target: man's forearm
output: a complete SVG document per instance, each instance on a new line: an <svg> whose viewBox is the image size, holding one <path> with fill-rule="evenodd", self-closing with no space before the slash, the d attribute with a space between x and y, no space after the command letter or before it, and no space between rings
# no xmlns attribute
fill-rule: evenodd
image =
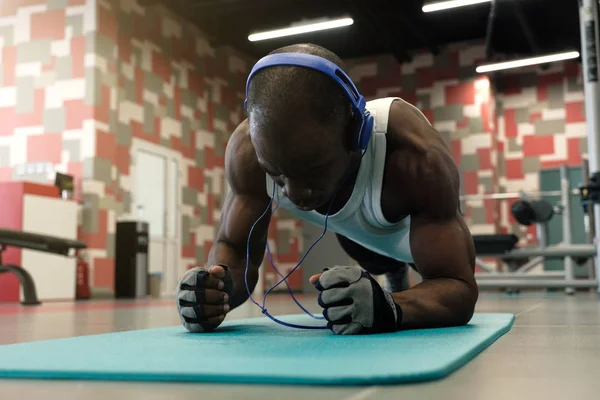
<svg viewBox="0 0 600 400"><path fill-rule="evenodd" d="M244 303L248 298L248 292L246 288L245 277L246 261L245 257L241 257L235 249L227 243L218 241L214 245L209 253L208 262L208 267L215 265L226 265L229 269L233 282L233 291L229 304L232 310ZM251 262L249 266L247 279L250 292L254 290L258 281L258 272L259 266Z"/></svg>
<svg viewBox="0 0 600 400"><path fill-rule="evenodd" d="M469 284L463 281L452 279L430 279L423 282L408 290L392 294L394 300L402 310L402 320L399 329L414 329L443 327L464 325L469 322L473 314L478 295L478 291L476 285Z"/></svg>

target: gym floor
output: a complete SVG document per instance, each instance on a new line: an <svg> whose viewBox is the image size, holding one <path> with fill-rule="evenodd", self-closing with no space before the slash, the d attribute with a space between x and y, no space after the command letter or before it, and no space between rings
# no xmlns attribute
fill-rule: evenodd
<svg viewBox="0 0 600 400"><path fill-rule="evenodd" d="M477 312L511 312L516 314L516 322L511 331L465 366L447 378L438 381L411 385L357 388L233 385L181 384L121 382L49 381L0 380L0 399L36 399L47 398L99 400L110 399L228 399L343 399L352 400L375 399L483 399L487 400L521 398L563 399L567 398L596 399L600 390L600 301L595 293L579 293L571 298L563 294L523 294L516 296L481 294ZM0 305L0 344L6 344L166 326L179 325L173 300L161 300L130 302L98 301L74 304L50 303L34 308L24 308L18 305ZM297 309L286 295L276 295L269 302L269 310L275 314L296 313ZM247 304L229 314L229 318L257 317L261 314ZM301 297L303 303L316 305L315 298ZM319 312L313 305L311 311Z"/></svg>

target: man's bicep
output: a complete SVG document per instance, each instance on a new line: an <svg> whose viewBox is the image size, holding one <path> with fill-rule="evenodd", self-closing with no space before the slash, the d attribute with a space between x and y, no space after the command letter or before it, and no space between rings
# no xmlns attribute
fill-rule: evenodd
<svg viewBox="0 0 600 400"><path fill-rule="evenodd" d="M411 228L410 239L413 258L418 269L424 279L438 279L442 278L462 280L470 284L474 284L474 274L475 253L471 235L462 217L457 213L456 217L444 219L433 219L423 215L416 215L411 218Z"/></svg>

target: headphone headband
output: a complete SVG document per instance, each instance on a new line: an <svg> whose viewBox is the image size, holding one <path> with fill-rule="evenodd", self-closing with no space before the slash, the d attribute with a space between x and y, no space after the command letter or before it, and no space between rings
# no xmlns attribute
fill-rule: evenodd
<svg viewBox="0 0 600 400"><path fill-rule="evenodd" d="M347 97L350 101L355 115L359 120L356 135L356 147L361 150L364 150L368 144L373 126L373 119L366 108L366 102L364 98L358 91L353 82L341 68L332 62L321 57L313 55L301 53L276 53L261 58L254 66L248 77L246 85L246 99L244 103L245 108L247 109L247 99L251 80L257 72L263 69L274 66L298 66L312 69L320 72L326 75L335 81L344 91Z"/></svg>

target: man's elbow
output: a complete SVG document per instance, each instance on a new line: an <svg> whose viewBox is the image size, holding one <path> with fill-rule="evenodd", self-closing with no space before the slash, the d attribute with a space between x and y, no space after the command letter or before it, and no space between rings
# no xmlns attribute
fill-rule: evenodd
<svg viewBox="0 0 600 400"><path fill-rule="evenodd" d="M475 312L475 309L479 294L477 285L474 282L472 285L468 285L463 298L463 301L460 301L458 306L455 311L456 321L457 325L464 325L468 324L471 320Z"/></svg>

